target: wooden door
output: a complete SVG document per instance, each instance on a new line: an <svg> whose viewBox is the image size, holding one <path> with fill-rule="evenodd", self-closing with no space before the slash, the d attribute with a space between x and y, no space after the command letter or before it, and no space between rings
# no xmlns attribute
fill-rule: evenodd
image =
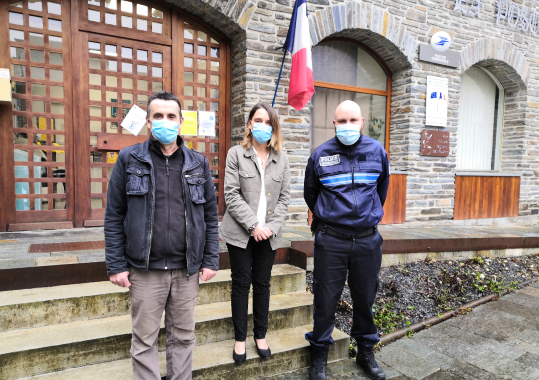
<svg viewBox="0 0 539 380"><path fill-rule="evenodd" d="M5 220L12 231L29 228L28 223L39 223L40 227L72 228L75 188L74 183L72 153L73 143L71 61L71 51L70 5L68 0L42 1L23 0L4 2L1 9L7 15L8 23L3 23L2 37L6 42L9 37L9 63L12 79L12 110L7 109L2 119L2 128L10 131L11 141L7 141L4 134L2 144L5 151L4 171L6 191L2 207ZM11 164L14 170L7 169Z"/></svg>
<svg viewBox="0 0 539 380"><path fill-rule="evenodd" d="M230 81L228 64L230 53L229 47L225 40L207 28L198 24L186 16L178 15L177 26L174 36L178 37L177 45L175 45L173 71L174 76L173 89L180 99L182 104L182 109L198 111L214 111L216 116L216 137L207 137L196 135L182 135L188 146L204 154L209 161L217 198L219 215L223 215L226 209L224 198L224 177L226 154L230 145L230 129L229 125L230 111L229 85Z"/></svg>
<svg viewBox="0 0 539 380"><path fill-rule="evenodd" d="M219 127L214 138L195 135L183 136L187 146L203 153L209 160L219 204L220 213L224 213L224 192L220 177L224 170L224 155L228 146L227 142L228 108L226 104L227 96L228 45L226 40L189 17L163 6L141 1L92 0L74 5L73 14L78 15L77 52L77 100L75 113L80 115L80 123L75 128L75 143L78 148L75 154L75 162L78 169L76 179L78 185L76 226L94 226L103 224L107 187L114 163L115 153L127 146L149 139L147 127L136 137L121 128L120 123L134 103L146 110L150 95L161 90L173 91L180 99L182 110L202 111L207 110L215 111Z"/></svg>
<svg viewBox="0 0 539 380"><path fill-rule="evenodd" d="M80 82L79 87L81 122L76 125L77 148L75 161L78 169L77 178L80 188L77 198L82 216L86 216L83 224L87 226L100 224L103 219L106 205L107 187L113 168L117 149L133 144L133 135L125 130L120 125L134 103L144 110L152 93L163 90L171 91L171 47L90 33L83 33L79 39L86 48L80 52ZM146 126L139 135L138 141L144 141L149 137Z"/></svg>
<svg viewBox="0 0 539 380"><path fill-rule="evenodd" d="M0 105L0 141L5 149L1 151L3 180L0 188L6 197L0 212L0 231L8 225L11 230L39 228L64 228L102 225L106 203L106 192L116 153L125 147L149 138L146 127L137 138L123 130L119 124L134 103L145 110L151 93L162 90L173 91L180 99L183 110L216 111L217 126L215 138L196 135L184 136L187 146L203 153L209 160L221 216L225 211L223 182L226 153L230 144L230 104L229 41L210 27L163 2L104 0L71 1L67 0L0 0L0 21L4 21L2 35L10 37L0 43L0 67L11 67L13 102L12 107Z"/></svg>

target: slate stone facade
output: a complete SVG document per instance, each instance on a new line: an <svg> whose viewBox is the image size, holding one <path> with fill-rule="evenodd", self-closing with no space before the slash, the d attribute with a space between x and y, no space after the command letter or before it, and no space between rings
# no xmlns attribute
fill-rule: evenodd
<svg viewBox="0 0 539 380"><path fill-rule="evenodd" d="M501 152L501 171L521 173L520 216L539 214L539 37L533 32L510 27L507 21L496 23L498 4L496 0L483 1L480 16L455 10L456 0L408 0L368 1L308 0L310 34L314 46L327 37L345 37L357 40L370 47L384 60L392 72L392 96L390 130L390 152L392 169L408 171L407 208L407 221L448 220L453 219L460 84L462 73L473 65L483 66L492 72L506 90ZM276 49L284 43L292 11L293 0L166 0L201 18L229 37L232 42L232 144L240 142L249 109L260 100L271 102L282 58L282 51ZM299 112L287 105L287 90L290 59L286 59L275 106L280 115L292 168L292 200L287 224L305 225L307 208L303 200L303 185L304 169L310 153L310 110L308 106ZM451 134L451 151L449 157L426 157L420 155L420 132L425 127L426 81L427 74L449 79L448 130ZM430 42L430 37L439 30L447 31L454 39L451 49L460 53L461 64L459 69L419 61L419 44ZM533 10L539 6L537 1L524 0L518 4ZM468 10L472 2L462 6Z"/></svg>

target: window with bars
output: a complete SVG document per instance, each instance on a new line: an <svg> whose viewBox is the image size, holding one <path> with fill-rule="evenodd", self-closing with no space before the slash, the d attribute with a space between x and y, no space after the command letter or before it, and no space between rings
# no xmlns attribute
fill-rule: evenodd
<svg viewBox="0 0 539 380"><path fill-rule="evenodd" d="M163 23L164 15L163 11L144 4L125 0L88 0L88 21L99 23L103 23L115 26L120 26L124 28L132 29L159 34L163 34Z"/></svg>
<svg viewBox="0 0 539 380"><path fill-rule="evenodd" d="M131 136L130 132L123 130L120 125L134 103L146 110L149 97L155 92L163 90L163 81L171 78L164 78L164 56L162 47L149 45L142 46L135 42L127 40L102 37L88 41L88 70L89 98L90 160L91 203L91 209L103 211L106 206L107 185L110 178L116 157L116 152L110 152L98 150L98 136L105 134L110 138L114 135L124 135ZM145 125L138 136L148 136L148 130Z"/></svg>
<svg viewBox="0 0 539 380"><path fill-rule="evenodd" d="M217 127L223 114L223 104L220 111L221 67L221 47L219 42L203 31L188 23L184 23L183 35L184 39L183 55L184 77L184 84L181 96L182 106L185 110L206 111L214 111ZM209 161L215 188L218 198L218 202L225 202L219 198L220 183L219 178L219 128L216 128L216 137L197 136L183 136L189 148L193 148L204 154Z"/></svg>
<svg viewBox="0 0 539 380"><path fill-rule="evenodd" d="M100 33L158 43L170 44L171 40L171 12L157 4L142 0L81 0L80 3L81 28L91 32Z"/></svg>
<svg viewBox="0 0 539 380"><path fill-rule="evenodd" d="M12 90L13 135L15 170L15 211L41 211L65 210L67 206L66 187L66 177L72 175L66 169L66 150L70 148L66 141L65 102L66 92L64 88L65 63L64 54L64 37L62 33L63 12L61 1L24 0L8 3L8 11Z"/></svg>

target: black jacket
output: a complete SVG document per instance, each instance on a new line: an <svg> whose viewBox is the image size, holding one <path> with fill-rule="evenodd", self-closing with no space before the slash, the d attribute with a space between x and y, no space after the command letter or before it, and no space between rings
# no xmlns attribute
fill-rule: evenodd
<svg viewBox="0 0 539 380"><path fill-rule="evenodd" d="M107 203L104 226L107 275L128 271L129 266L145 271L149 270L149 261L155 214L155 177L153 165L149 149L150 139L143 143L128 147L120 151L108 186ZM218 220L215 190L208 162L204 155L181 145L184 161L181 175L185 208L186 236L186 258L189 275L194 275L201 267L217 270L219 261L218 246Z"/></svg>
<svg viewBox="0 0 539 380"><path fill-rule="evenodd" d="M382 145L374 139L362 135L355 144L348 146L341 143L337 137L333 138L319 146L310 157L305 171L304 190L304 198L309 208L317 219L337 231L346 234L354 234L359 231L375 226L382 220L384 214L383 207L387 194L390 175L387 155Z"/></svg>
<svg viewBox="0 0 539 380"><path fill-rule="evenodd" d="M168 158L163 154L159 141L150 137L150 151L155 177L155 199L154 224L149 261L149 269L168 270L186 268L186 237L185 208L181 173L183 169L183 154L182 150L183 140L179 136L177 140L179 148Z"/></svg>

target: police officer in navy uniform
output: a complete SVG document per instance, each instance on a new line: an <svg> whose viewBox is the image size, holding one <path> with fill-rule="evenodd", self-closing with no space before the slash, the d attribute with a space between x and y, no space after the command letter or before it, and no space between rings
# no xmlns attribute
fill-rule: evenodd
<svg viewBox="0 0 539 380"><path fill-rule="evenodd" d="M376 363L372 347L379 342L377 327L374 322L372 309L378 288L378 280L382 259L382 238L376 227L384 215L383 209L389 182L389 164L386 152L379 142L361 134L364 122L359 105L349 100L340 104L335 112L336 137L319 146L309 159L305 175L304 198L314 217L312 229L315 233L314 252L314 329L305 336L311 345L312 365L309 376L311 380L326 380L326 370L329 347L334 342L331 336L335 323L335 311L348 276L348 283L353 303L353 323L350 335L357 341L358 351L356 362L366 372L370 379L383 380L385 376L383 369Z"/></svg>

